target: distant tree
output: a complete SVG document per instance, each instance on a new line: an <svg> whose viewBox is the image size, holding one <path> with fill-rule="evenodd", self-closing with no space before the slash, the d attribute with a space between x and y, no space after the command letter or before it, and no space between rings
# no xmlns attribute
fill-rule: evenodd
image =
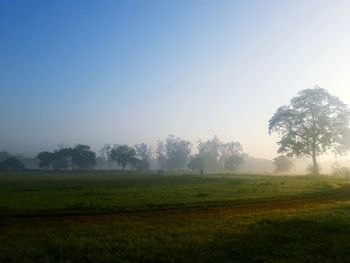
<svg viewBox="0 0 350 263"><path fill-rule="evenodd" d="M115 145L112 149L110 155L112 159L118 163L118 165L122 166L122 170L124 171L126 166L129 164L129 165L133 166L136 158L136 152L134 148L127 145Z"/></svg>
<svg viewBox="0 0 350 263"><path fill-rule="evenodd" d="M242 150L243 152L242 145L238 142L232 142L228 143L222 143L220 146L220 160L223 164L225 169L226 169L233 172L233 171L237 171L238 167L243 163Z"/></svg>
<svg viewBox="0 0 350 263"><path fill-rule="evenodd" d="M225 170L236 171L243 162L242 153L243 155L242 145L238 142L233 142L225 143L221 142L217 136L214 136L213 138L206 141L199 141L198 148L198 159L199 155L202 160L203 169L208 170L214 172L219 172Z"/></svg>
<svg viewBox="0 0 350 263"><path fill-rule="evenodd" d="M57 170L63 169L67 169L69 166L70 165L73 170L73 163L72 159L73 153L73 149L69 147L67 147L61 146L59 150L54 152L53 155L53 159L54 159L52 163L53 168Z"/></svg>
<svg viewBox="0 0 350 263"><path fill-rule="evenodd" d="M233 154L226 158L225 157L224 164L224 168L231 171L237 171L238 167L243 163L243 157L240 155Z"/></svg>
<svg viewBox="0 0 350 263"><path fill-rule="evenodd" d="M275 158L274 157L273 164L274 164L276 168L275 171L276 173L283 172L287 172L292 168L293 164L293 162L286 156L281 155Z"/></svg>
<svg viewBox="0 0 350 263"><path fill-rule="evenodd" d="M161 169L165 169L166 167L167 156L166 155L165 145L163 141L158 140L157 144L157 148L156 153L158 162L161 168Z"/></svg>
<svg viewBox="0 0 350 263"><path fill-rule="evenodd" d="M335 163L331 166L332 170L332 175L337 176L341 176L347 178L349 178L350 176L350 168L348 167L340 166L340 164L339 163Z"/></svg>
<svg viewBox="0 0 350 263"><path fill-rule="evenodd" d="M92 151L91 151L90 147L91 146L78 144L71 151L71 156L73 165L78 166L81 171L83 168L87 169L96 166L96 154Z"/></svg>
<svg viewBox="0 0 350 263"><path fill-rule="evenodd" d="M185 169L190 155L191 147L190 142L174 136L175 135L169 135L165 142L158 141L157 154L158 160L162 167L173 170L178 170Z"/></svg>
<svg viewBox="0 0 350 263"><path fill-rule="evenodd" d="M291 99L290 105L279 107L269 122L269 134L275 132L281 136L278 153L285 154L289 156L308 156L312 158L313 164L313 174L318 175L319 171L316 157L330 150L337 154L344 154L349 150L350 144L350 131L349 127L350 119L350 112L348 107L338 98L329 94L326 90L316 87L317 88L303 90L295 97Z"/></svg>
<svg viewBox="0 0 350 263"><path fill-rule="evenodd" d="M146 144L142 143L140 144L135 145L135 152L136 150L135 159L132 165L138 170L148 170L150 165L150 161L152 153L151 147Z"/></svg>
<svg viewBox="0 0 350 263"><path fill-rule="evenodd" d="M111 155L112 146L110 144L106 143L105 143L103 147L100 151L100 154L99 159L103 162L101 163L106 163L108 168L111 169L111 164L112 160L110 155Z"/></svg>
<svg viewBox="0 0 350 263"><path fill-rule="evenodd" d="M8 158L4 160L4 161L0 163L0 169L3 170L21 170L25 169L25 167L22 162L15 157L8 157Z"/></svg>
<svg viewBox="0 0 350 263"><path fill-rule="evenodd" d="M40 152L37 156L38 161L39 159L39 167L47 169L51 167L54 159L54 154L46 151L42 152Z"/></svg>
<svg viewBox="0 0 350 263"><path fill-rule="evenodd" d="M193 156L192 155L188 164L188 168L192 170L198 170L202 172L204 169L204 159L202 155L198 154L197 154Z"/></svg>

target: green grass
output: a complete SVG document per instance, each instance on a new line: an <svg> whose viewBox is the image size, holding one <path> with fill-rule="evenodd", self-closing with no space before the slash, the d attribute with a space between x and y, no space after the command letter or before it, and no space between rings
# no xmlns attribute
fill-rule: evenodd
<svg viewBox="0 0 350 263"><path fill-rule="evenodd" d="M262 200L274 198L290 197L330 191L338 186L331 180L307 177L302 177L297 180L291 177L255 176L232 176L218 175L214 176L172 175L164 176L148 174L123 174L110 172L66 173L31 172L20 174L8 174L0 176L0 216L17 215L43 214L96 213L165 208L203 206L234 202L244 202L248 200Z"/></svg>
<svg viewBox="0 0 350 263"><path fill-rule="evenodd" d="M30 173L0 175L0 262L350 262L350 184L345 179L325 177L288 177L237 175L233 176L223 175L200 176L188 175L151 175L96 172L86 173Z"/></svg>

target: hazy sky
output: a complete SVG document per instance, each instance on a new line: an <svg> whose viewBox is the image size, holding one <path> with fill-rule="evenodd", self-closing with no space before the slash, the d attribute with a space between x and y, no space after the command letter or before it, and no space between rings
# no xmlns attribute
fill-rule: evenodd
<svg viewBox="0 0 350 263"><path fill-rule="evenodd" d="M217 135L224 141L240 141L245 152L257 157L273 158L276 154L276 138L268 135L267 130L268 121L278 107L288 102L298 91L318 85L350 105L350 1L313 1L309 0L271 1L203 1L170 1L24 1L0 0L0 150L7 150L13 153L35 154L42 150L52 150L61 143L70 145L80 143L89 144L97 151L105 142L130 144L145 142L154 145L158 139L162 139L172 134L194 142Z"/></svg>

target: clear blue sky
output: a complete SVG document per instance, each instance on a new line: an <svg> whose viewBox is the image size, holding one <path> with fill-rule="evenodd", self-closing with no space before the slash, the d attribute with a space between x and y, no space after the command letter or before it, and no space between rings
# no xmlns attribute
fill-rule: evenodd
<svg viewBox="0 0 350 263"><path fill-rule="evenodd" d="M276 138L267 134L267 122L278 106L285 104L300 90L318 85L350 104L350 1L295 0L285 1L81 1L24 1L0 0L0 150L31 155L43 150L53 150L60 143L71 145L79 143L89 144L97 151L105 142L130 144L145 142L154 145L157 140L173 134L194 142L217 135L225 141L240 141L245 151L254 156L272 158L276 153Z"/></svg>

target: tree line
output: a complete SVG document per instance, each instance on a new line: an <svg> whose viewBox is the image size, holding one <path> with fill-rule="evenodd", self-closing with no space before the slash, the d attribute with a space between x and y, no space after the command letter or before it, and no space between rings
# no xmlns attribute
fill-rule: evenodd
<svg viewBox="0 0 350 263"><path fill-rule="evenodd" d="M160 171L165 170L185 170L187 169L203 171L229 171L234 172L243 161L242 156L243 152L241 144L238 142L222 143L217 136L205 141L199 141L197 149L198 153L191 155L192 144L188 141L180 138L170 134L165 140L158 140L157 145L156 152L153 152L151 146L142 143L131 146L125 144L121 145L115 145L105 144L98 157L88 145L77 145L73 148L69 147L62 147L58 150L51 152L46 151L40 152L37 156L39 163L39 167L43 169L50 169L63 170L68 169L77 170L90 169L94 168L99 161L105 162L110 169L113 162L118 164L122 171L126 169L145 171L150 170L150 162L154 154L159 165Z"/></svg>
<svg viewBox="0 0 350 263"><path fill-rule="evenodd" d="M332 152L339 155L347 153L350 149L350 108L337 97L331 95L324 89L317 87L316 88L303 90L290 100L290 104L279 107L270 120L268 130L270 134L276 133L280 136L278 152L279 156L273 160L276 167L276 172L284 172L289 170L293 165L290 158L308 156L312 161L311 173L318 175L319 169L317 160L318 156L327 152ZM156 158L161 169L174 170L182 170L187 169L214 172L228 171L235 172L243 161L243 154L242 145L238 142L222 143L217 136L205 141L199 141L196 154L191 155L192 143L171 134L166 140L158 141L156 151ZM37 157L41 169L90 169L95 167L98 159L104 159L109 165L115 161L124 171L126 168L140 170L149 170L152 151L151 147L142 143L134 146L122 145L114 145L106 144L101 150L98 158L88 145L77 145L73 147L63 147L53 152L40 152ZM0 169L16 170L25 168L16 157L9 157L0 163Z"/></svg>

